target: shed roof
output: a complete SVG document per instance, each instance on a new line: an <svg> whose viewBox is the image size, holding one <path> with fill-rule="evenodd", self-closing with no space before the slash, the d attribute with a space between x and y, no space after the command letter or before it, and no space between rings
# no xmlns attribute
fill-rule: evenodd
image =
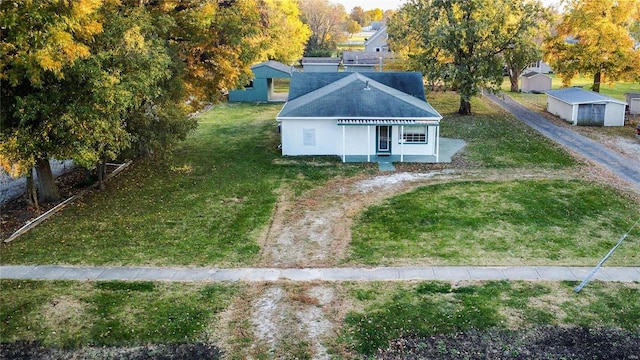
<svg viewBox="0 0 640 360"><path fill-rule="evenodd" d="M394 57L394 54L389 52L376 52L354 51L344 51L342 57L343 65L365 64L369 64L371 65L379 63L380 58L387 59Z"/></svg>
<svg viewBox="0 0 640 360"><path fill-rule="evenodd" d="M339 64L341 60L341 58L333 57L305 57L301 60L303 65L308 64L329 64L327 65L335 64Z"/></svg>
<svg viewBox="0 0 640 360"><path fill-rule="evenodd" d="M557 90L552 90L546 91L547 95L557 99L568 104L574 105L579 104L608 102L626 105L626 102L591 91L589 91L575 87Z"/></svg>
<svg viewBox="0 0 640 360"><path fill-rule="evenodd" d="M273 60L269 60L258 64L253 65L251 68L253 70L264 67L268 67L275 70L285 73L290 74L292 71L293 66L289 66L279 62Z"/></svg>
<svg viewBox="0 0 640 360"><path fill-rule="evenodd" d="M522 74L521 77L531 78L537 76L542 76L550 79L551 78L547 75L537 72L533 71L529 71L529 72Z"/></svg>
<svg viewBox="0 0 640 360"><path fill-rule="evenodd" d="M360 119L425 119L438 121L443 117L425 101L421 75L417 73L369 73L365 76L361 73L319 73L327 75L343 74L346 76L312 76L302 73L294 73L292 77L291 88L297 96L291 97L291 93L288 101L278 115L277 119L288 118L325 118ZM417 92L418 86L421 90L421 97ZM313 86L301 86L310 82Z"/></svg>

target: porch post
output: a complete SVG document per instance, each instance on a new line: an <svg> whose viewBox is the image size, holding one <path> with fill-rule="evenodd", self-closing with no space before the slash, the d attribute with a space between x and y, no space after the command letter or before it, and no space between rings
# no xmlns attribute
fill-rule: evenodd
<svg viewBox="0 0 640 360"><path fill-rule="evenodd" d="M439 162L439 126L436 126L436 132L435 130L436 136L436 162Z"/></svg>
<svg viewBox="0 0 640 360"><path fill-rule="evenodd" d="M370 162L371 147L370 144L370 125L367 125L367 162Z"/></svg>
<svg viewBox="0 0 640 360"><path fill-rule="evenodd" d="M403 138L404 131L404 127L405 126L401 125L401 130L399 136L399 140L401 143L401 162L403 162L404 150L404 136Z"/></svg>
<svg viewBox="0 0 640 360"><path fill-rule="evenodd" d="M343 152L343 163L346 162L346 141L345 139L346 125L343 125L342 128L342 134Z"/></svg>

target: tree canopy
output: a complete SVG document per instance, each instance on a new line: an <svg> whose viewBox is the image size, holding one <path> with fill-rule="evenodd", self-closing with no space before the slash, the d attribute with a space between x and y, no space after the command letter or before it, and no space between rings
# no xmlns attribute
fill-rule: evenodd
<svg viewBox="0 0 640 360"><path fill-rule="evenodd" d="M29 175L34 166L38 174L41 201L56 201L59 197L48 163L50 158L73 159L76 164L91 169L126 152L133 155L156 153L170 149L196 127L196 120L186 115L201 101L212 102L220 100L224 91L247 81L251 76L250 66L269 57L288 61L301 55L304 42L310 31L301 23L293 0L245 0L229 1L207 0L180 1L126 0L79 0L71 1L49 0L12 0L0 2L0 87L2 102L0 113L0 164L13 175ZM298 33L294 40L284 38L286 31Z"/></svg>
<svg viewBox="0 0 640 360"><path fill-rule="evenodd" d="M619 80L633 80L640 81L640 52L634 49L635 43L632 33L640 20L640 0L565 0L564 5L565 11L560 21L555 28L555 33L544 42L545 59L562 79L564 87L570 85L572 79L579 73L593 75L593 80L592 90L599 91L602 82L611 82Z"/></svg>
<svg viewBox="0 0 640 360"><path fill-rule="evenodd" d="M326 53L336 48L338 42L344 40L345 36L345 23L347 15L343 5L339 4L334 4L327 0L300 0L299 4L302 15L303 22L309 26L312 32L307 44L305 51L306 56Z"/></svg>
<svg viewBox="0 0 640 360"><path fill-rule="evenodd" d="M450 83L457 89L460 95L459 114L471 114L471 97L478 95L481 88L497 89L503 80L504 62L501 54L516 43L518 35L524 33L536 25L535 12L531 12L534 2L519 0L408 0L392 18L388 29L394 52L399 48L410 48L406 51L411 60L414 69L422 71L430 81L437 80Z"/></svg>

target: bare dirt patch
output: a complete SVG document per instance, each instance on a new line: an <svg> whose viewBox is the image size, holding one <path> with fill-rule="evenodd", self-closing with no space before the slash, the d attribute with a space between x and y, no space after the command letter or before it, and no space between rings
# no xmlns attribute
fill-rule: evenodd
<svg viewBox="0 0 640 360"><path fill-rule="evenodd" d="M262 250L260 265L286 268L295 267L327 267L339 265L348 257L348 249L351 238L350 230L355 217L368 207L392 196L410 191L421 186L453 181L487 180L496 181L519 179L549 178L566 179L579 177L579 171L527 170L461 170L446 169L420 173L400 172L350 178L337 178L330 181L324 186L297 197L285 189L281 189L281 194L275 209L271 225L264 233L260 242Z"/></svg>

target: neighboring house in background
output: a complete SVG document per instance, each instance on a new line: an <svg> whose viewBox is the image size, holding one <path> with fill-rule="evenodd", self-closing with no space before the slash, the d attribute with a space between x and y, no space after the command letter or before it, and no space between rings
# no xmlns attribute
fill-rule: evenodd
<svg viewBox="0 0 640 360"><path fill-rule="evenodd" d="M565 120L574 125L597 126L624 126L626 102L606 96L595 92L589 91L579 88L566 88L564 89L547 91L547 111Z"/></svg>
<svg viewBox="0 0 640 360"><path fill-rule="evenodd" d="M341 61L341 59L336 57L304 57L302 60L303 72L337 72Z"/></svg>
<svg viewBox="0 0 640 360"><path fill-rule="evenodd" d="M549 65L543 61L541 60L540 60L532 62L526 69L524 69L523 73L532 72L538 73L545 74L553 73L553 71Z"/></svg>
<svg viewBox="0 0 640 360"><path fill-rule="evenodd" d="M388 37L387 28L385 24L379 28L373 35L366 40L364 44L365 48L364 52L390 52L388 41Z"/></svg>
<svg viewBox="0 0 640 360"><path fill-rule="evenodd" d="M626 93L626 99L629 113L633 115L637 115L640 114L640 93Z"/></svg>
<svg viewBox="0 0 640 360"><path fill-rule="evenodd" d="M285 78L290 78L293 67L274 61L267 61L253 66L251 68L254 75L254 79L251 83L240 90L230 90L228 96L230 102L286 102L288 93L276 93L274 87L274 79Z"/></svg>
<svg viewBox="0 0 640 360"><path fill-rule="evenodd" d="M317 155L332 155L341 157L344 162L363 162L376 161L383 157L390 161L439 162L439 126L442 116L426 102L422 75L416 72L404 73L383 72L357 73L338 72L334 73L302 73L292 73L289 99L276 118L280 125L282 156Z"/></svg>
<svg viewBox="0 0 640 360"><path fill-rule="evenodd" d="M379 53L374 52L352 51L343 51L342 62L345 72L361 72L382 71L381 68L384 68L383 64L384 60L393 58L394 54L389 52Z"/></svg>
<svg viewBox="0 0 640 360"><path fill-rule="evenodd" d="M552 78L547 75L541 73L533 72L528 72L520 75L521 83L521 92L542 93L551 90L552 84Z"/></svg>

